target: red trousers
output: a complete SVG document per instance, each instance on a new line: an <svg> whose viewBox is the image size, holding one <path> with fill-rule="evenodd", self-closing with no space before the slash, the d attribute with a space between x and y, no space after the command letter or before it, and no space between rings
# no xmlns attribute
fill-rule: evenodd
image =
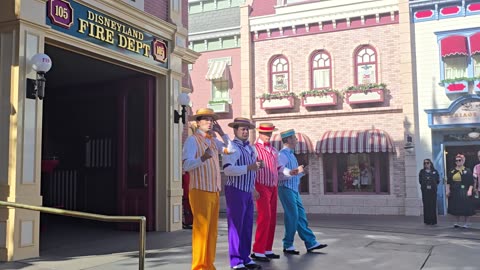
<svg viewBox="0 0 480 270"><path fill-rule="evenodd" d="M189 200L189 184L190 180L188 171L187 173L186 171L182 176L182 182L183 194L182 198L183 214L183 225L192 225L193 223L193 217L191 208Z"/></svg>
<svg viewBox="0 0 480 270"><path fill-rule="evenodd" d="M256 183L255 187L260 196L256 201L258 218L257 216L257 224L255 237L255 241L253 247L253 252L263 254L267 251L272 251L273 244L276 224L277 212L277 206L278 190L277 186L271 187Z"/></svg>

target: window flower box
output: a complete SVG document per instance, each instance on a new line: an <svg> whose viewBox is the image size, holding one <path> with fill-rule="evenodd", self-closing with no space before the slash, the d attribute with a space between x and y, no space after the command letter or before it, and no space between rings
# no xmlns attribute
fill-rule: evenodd
<svg viewBox="0 0 480 270"><path fill-rule="evenodd" d="M230 109L230 102L226 100L221 100L219 101L209 101L207 107L211 109L216 113L229 113Z"/></svg>
<svg viewBox="0 0 480 270"><path fill-rule="evenodd" d="M287 98L277 99L266 99L260 98L260 103L261 109L267 110L270 109L278 109L293 108L294 106L294 97L285 97Z"/></svg>
<svg viewBox="0 0 480 270"><path fill-rule="evenodd" d="M384 91L380 89L370 89L372 90L364 91L350 91L345 93L345 97L346 103L351 105L354 104L378 103L384 102Z"/></svg>
<svg viewBox="0 0 480 270"><path fill-rule="evenodd" d="M468 93L468 81L457 81L453 82L444 82L443 84L445 89L445 93L447 94Z"/></svg>
<svg viewBox="0 0 480 270"><path fill-rule="evenodd" d="M267 110L274 109L279 109L292 108L294 107L296 94L292 92L279 92L277 93L266 93L258 97L256 97L260 99L260 105L261 109Z"/></svg>
<svg viewBox="0 0 480 270"><path fill-rule="evenodd" d="M357 104L380 103L384 102L385 92L389 93L385 84L369 84L363 85L354 86L347 88L344 92L345 99L346 103L352 105Z"/></svg>
<svg viewBox="0 0 480 270"><path fill-rule="evenodd" d="M440 82L439 85L444 87L445 88L445 92L447 95L449 94L468 93L470 88L473 87L474 91L478 93L479 91L480 93L480 77L458 77L460 78L449 79L445 79Z"/></svg>
<svg viewBox="0 0 480 270"><path fill-rule="evenodd" d="M338 101L338 96L336 92L328 92L324 94L318 95L307 93L302 92L301 94L301 98L302 106L307 107L325 106L329 106L336 105Z"/></svg>

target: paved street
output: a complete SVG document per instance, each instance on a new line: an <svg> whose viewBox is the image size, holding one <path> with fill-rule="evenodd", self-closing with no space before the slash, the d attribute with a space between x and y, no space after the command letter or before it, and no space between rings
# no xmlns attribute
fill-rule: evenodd
<svg viewBox="0 0 480 270"><path fill-rule="evenodd" d="M295 244L302 254L284 256L269 263L262 263L263 269L268 270L313 269L333 269L337 270L350 269L362 270L373 269L384 269L475 270L480 269L477 258L480 251L480 217L474 218L472 229L454 229L448 217L440 217L439 226L431 227L423 225L421 217L370 216L328 215L310 216L310 223L319 240L330 245L323 252L307 253L301 241L297 238ZM138 233L117 231L106 227L83 226L80 230L80 224L73 223L59 228L53 227L45 232L51 240L42 246L42 253L40 258L13 263L0 264L0 269L21 269L34 270L73 269L108 270L138 269L137 247ZM179 232L167 233L152 232L148 234L146 269L173 270L190 270L191 236L190 231L184 230ZM216 269L229 269L228 260L228 248L225 219L221 218L217 252ZM284 227L280 224L277 228L275 252L281 253L281 240ZM74 228L75 234L67 233Z"/></svg>

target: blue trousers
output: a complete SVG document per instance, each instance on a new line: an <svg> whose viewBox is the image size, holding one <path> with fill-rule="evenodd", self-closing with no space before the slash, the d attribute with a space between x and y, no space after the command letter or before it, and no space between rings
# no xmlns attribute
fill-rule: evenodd
<svg viewBox="0 0 480 270"><path fill-rule="evenodd" d="M252 192L245 192L231 186L224 186L227 209L228 234L230 266L233 267L239 264L246 264L251 262L250 255L252 244L252 234L253 228L254 206Z"/></svg>
<svg viewBox="0 0 480 270"><path fill-rule="evenodd" d="M284 214L285 234L283 240L283 247L288 248L292 246L294 241L295 233L298 232L299 236L304 242L307 249L315 245L316 243L316 238L312 230L308 227L308 223L304 207L300 196L298 192L288 188L282 186L278 186L278 194L285 213Z"/></svg>

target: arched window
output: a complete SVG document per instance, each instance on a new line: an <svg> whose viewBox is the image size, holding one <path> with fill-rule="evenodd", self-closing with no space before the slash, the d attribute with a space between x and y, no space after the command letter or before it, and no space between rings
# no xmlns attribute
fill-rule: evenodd
<svg viewBox="0 0 480 270"><path fill-rule="evenodd" d="M270 65L270 92L283 91L289 91L289 84L288 77L289 67L287 59L284 56L280 55L273 58Z"/></svg>
<svg viewBox="0 0 480 270"><path fill-rule="evenodd" d="M356 51L355 64L355 71L356 85L366 84L371 83L377 83L377 56L375 51L373 47L366 45L361 47Z"/></svg>
<svg viewBox="0 0 480 270"><path fill-rule="evenodd" d="M311 63L311 88L316 89L331 88L331 62L330 55L325 51L318 51L312 54Z"/></svg>

